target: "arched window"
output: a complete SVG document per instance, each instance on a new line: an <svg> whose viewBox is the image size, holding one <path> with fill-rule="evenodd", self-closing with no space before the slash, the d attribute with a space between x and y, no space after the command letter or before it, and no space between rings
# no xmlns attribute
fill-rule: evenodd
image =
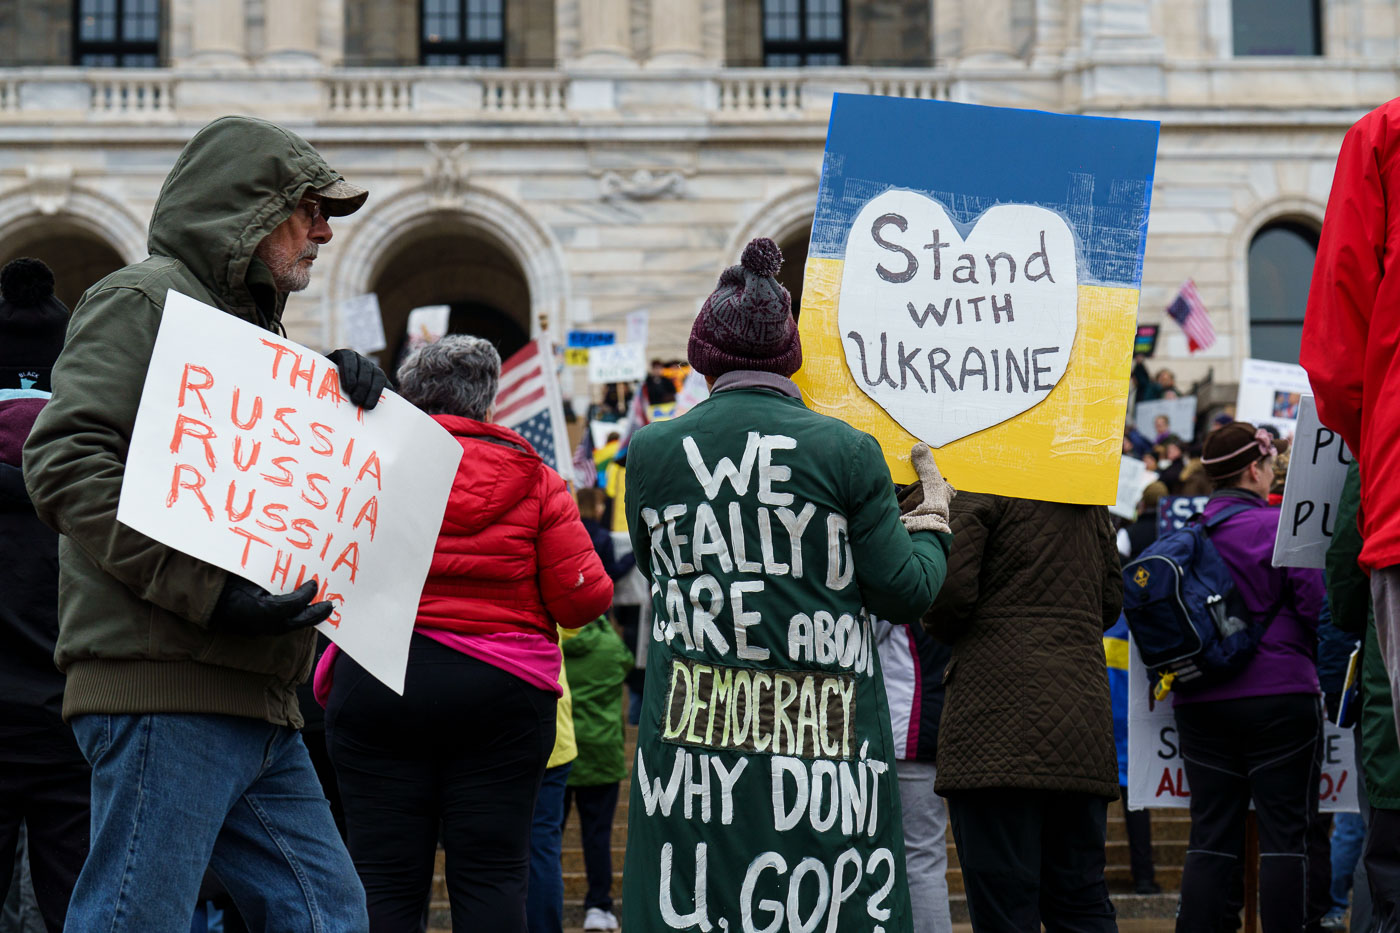
<svg viewBox="0 0 1400 933"><path fill-rule="evenodd" d="M1232 0L1234 55L1239 56L1317 56L1322 55L1321 0Z"/></svg>
<svg viewBox="0 0 1400 933"><path fill-rule="evenodd" d="M1250 356L1257 358L1292 363L1298 362L1304 316L1318 241L1318 229L1308 223L1295 220L1282 220L1269 223L1254 236L1248 251L1249 310L1250 316Z"/></svg>

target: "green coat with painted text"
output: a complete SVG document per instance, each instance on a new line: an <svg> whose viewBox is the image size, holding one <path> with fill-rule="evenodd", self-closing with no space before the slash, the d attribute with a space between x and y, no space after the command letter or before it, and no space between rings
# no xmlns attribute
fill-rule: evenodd
<svg viewBox="0 0 1400 933"><path fill-rule="evenodd" d="M928 532L908 534L900 522L894 487L876 440L778 390L741 384L715 393L685 416L641 429L628 448L627 516L639 567L650 582L653 620L646 652L647 678L632 778L623 927L650 931L772 928L910 931L894 743L869 617L916 624L942 585L951 538Z"/></svg>

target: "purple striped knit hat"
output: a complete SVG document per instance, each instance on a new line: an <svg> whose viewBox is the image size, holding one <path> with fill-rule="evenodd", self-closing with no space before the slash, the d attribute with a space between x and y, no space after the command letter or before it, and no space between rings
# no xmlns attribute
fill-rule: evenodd
<svg viewBox="0 0 1400 933"><path fill-rule="evenodd" d="M705 301L692 327L687 353L691 366L703 375L715 378L732 370L759 370L790 377L801 366L802 354L797 325L791 313L791 296L775 277L782 263L781 251L770 238L755 238L744 250L740 265L730 267L721 274L717 287Z"/></svg>

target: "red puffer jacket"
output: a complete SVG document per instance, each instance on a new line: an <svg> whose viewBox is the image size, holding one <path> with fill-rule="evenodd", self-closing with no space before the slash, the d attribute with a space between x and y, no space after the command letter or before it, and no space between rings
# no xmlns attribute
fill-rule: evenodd
<svg viewBox="0 0 1400 933"><path fill-rule="evenodd" d="M468 634L517 631L541 632L554 641L556 625L577 629L607 611L614 592L562 478L546 465L522 436L504 427L455 416L432 416L461 442L463 452L418 610L417 626Z"/></svg>
<svg viewBox="0 0 1400 933"><path fill-rule="evenodd" d="M1321 422L1339 433L1359 460L1362 480L1362 523L1365 540L1360 564L1370 570L1400 564L1400 485L1392 475L1395 439L1400 436L1400 280L1400 98L1371 112L1352 127L1342 143L1317 253L1304 325L1300 362L1308 372Z"/></svg>

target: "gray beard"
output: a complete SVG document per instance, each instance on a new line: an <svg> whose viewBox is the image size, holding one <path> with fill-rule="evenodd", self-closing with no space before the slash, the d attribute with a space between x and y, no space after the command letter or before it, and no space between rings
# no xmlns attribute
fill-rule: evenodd
<svg viewBox="0 0 1400 933"><path fill-rule="evenodd" d="M270 250L259 249L255 254L267 265L272 275L275 287L279 292L286 293L301 291L308 287L311 273L311 266L303 266L299 263L302 259L317 256L319 246L313 245L292 255L279 255Z"/></svg>

